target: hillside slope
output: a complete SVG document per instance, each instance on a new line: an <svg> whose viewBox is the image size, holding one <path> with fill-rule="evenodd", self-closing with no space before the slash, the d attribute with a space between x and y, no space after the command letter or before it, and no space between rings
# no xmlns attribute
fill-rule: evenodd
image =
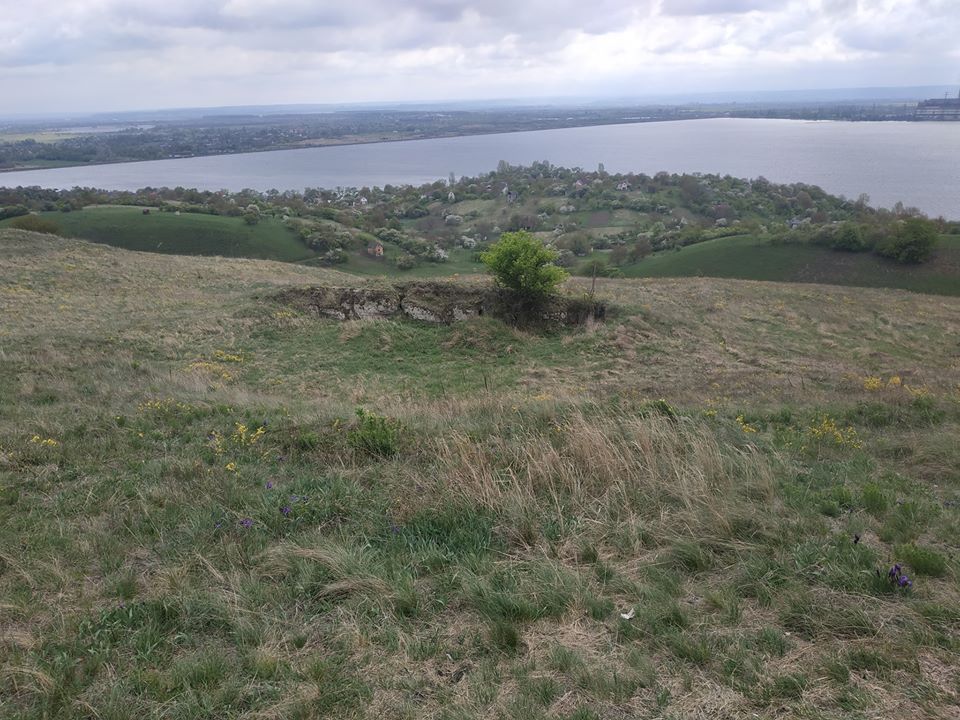
<svg viewBox="0 0 960 720"><path fill-rule="evenodd" d="M740 236L709 241L679 249L656 254L634 264L623 266L620 270L626 277L720 277L787 282L818 283L865 287L887 287L944 295L960 295L960 236L942 236L933 257L921 265L903 265L866 253L844 253L809 244L771 244L769 240L748 236Z"/></svg>
<svg viewBox="0 0 960 720"><path fill-rule="evenodd" d="M516 717L953 717L960 695L960 508L960 356L960 299L892 291L708 279L598 280L597 293L617 306L607 323L559 333L526 334L484 317L449 326L383 320L340 323L301 314L270 299L289 285L354 284L349 275L281 263L138 253L32 233L0 232L0 717ZM912 585L888 577L895 563ZM580 293L590 282L572 281L566 292Z"/></svg>

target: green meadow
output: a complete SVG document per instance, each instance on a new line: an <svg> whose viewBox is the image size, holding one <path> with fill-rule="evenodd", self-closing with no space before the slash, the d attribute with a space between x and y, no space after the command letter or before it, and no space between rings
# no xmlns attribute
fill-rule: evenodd
<svg viewBox="0 0 960 720"><path fill-rule="evenodd" d="M888 287L944 295L960 295L960 236L943 235L932 259L920 266L900 265L868 253L843 253L809 244L772 244L769 239L752 236L738 236L713 240L654 254L638 262L620 267L620 273L629 278L678 277L709 277L788 282L818 283L867 287ZM606 253L594 251L586 260L604 260ZM590 272L583 260L578 269L583 275Z"/></svg>
<svg viewBox="0 0 960 720"><path fill-rule="evenodd" d="M612 305L606 322L566 330L522 331L485 316L445 326L386 319L338 322L284 305L275 296L290 286L363 284L356 276L288 262L137 252L47 235L0 229L0 718L514 718L954 718L960 696L960 369L955 361L960 299L894 290L694 277L597 280L596 293ZM174 242L187 221L217 237L219 219L151 214L136 221L157 231L150 242ZM251 244L284 230L265 221L248 230ZM591 280L570 280L562 292L582 296Z"/></svg>

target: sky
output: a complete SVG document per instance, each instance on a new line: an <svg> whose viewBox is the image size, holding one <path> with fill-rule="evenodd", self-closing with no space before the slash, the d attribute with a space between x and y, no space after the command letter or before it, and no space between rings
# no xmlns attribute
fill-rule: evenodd
<svg viewBox="0 0 960 720"><path fill-rule="evenodd" d="M508 98L615 97L712 92L960 84L960 0L337 0L0 0L0 115L263 104L470 100Z"/></svg>

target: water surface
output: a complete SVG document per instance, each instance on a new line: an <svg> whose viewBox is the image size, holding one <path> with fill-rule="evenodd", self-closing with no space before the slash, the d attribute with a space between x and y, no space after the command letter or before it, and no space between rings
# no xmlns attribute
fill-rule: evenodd
<svg viewBox="0 0 960 720"><path fill-rule="evenodd" d="M754 119L711 119L701 120L613 125L476 136L304 149L19 172L0 175L0 184L67 188L77 186L132 190L144 187L179 186L206 189L302 190L307 187L340 187L432 182L450 175L476 175L493 170L501 159L517 165L545 159L556 165L594 169L601 161L609 172L704 172L751 178L762 176L777 182L804 182L853 199L866 192L874 205L890 207L898 201L936 215L960 220L960 123L862 122L818 122Z"/></svg>

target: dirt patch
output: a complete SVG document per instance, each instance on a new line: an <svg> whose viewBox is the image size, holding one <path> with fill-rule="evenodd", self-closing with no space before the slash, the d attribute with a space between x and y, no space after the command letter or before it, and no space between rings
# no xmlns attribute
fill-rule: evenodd
<svg viewBox="0 0 960 720"><path fill-rule="evenodd" d="M603 321L608 313L608 305L604 301L557 296L535 302L495 288L438 282L412 282L379 287L307 287L287 289L273 297L280 302L325 317L341 320L402 317L425 322L447 324L485 315L497 318L518 326L580 325L590 321Z"/></svg>

